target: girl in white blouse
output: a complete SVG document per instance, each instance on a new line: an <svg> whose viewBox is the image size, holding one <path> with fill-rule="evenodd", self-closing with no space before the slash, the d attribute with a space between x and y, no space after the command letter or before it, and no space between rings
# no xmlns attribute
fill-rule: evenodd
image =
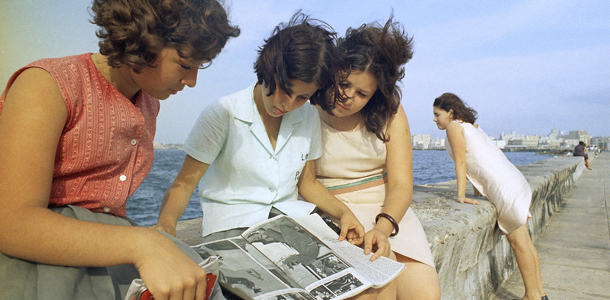
<svg viewBox="0 0 610 300"><path fill-rule="evenodd" d="M324 96L334 85L334 67L335 56L334 33L328 25L298 13L286 24L281 24L260 50L255 66L258 81L246 89L222 98L203 112L199 118L183 148L187 155L179 173L165 195L156 228L174 235L177 221L183 213L198 182L203 212L203 236L207 240L236 235L244 229L267 219L276 210L291 216L309 214L316 207L341 221L340 239L346 239L355 244L362 244L364 235L363 227L349 209L329 193L315 178L315 161L321 153L319 118L315 109L308 101L323 104ZM385 237L376 235L365 247L365 252L370 254L376 242L378 248L372 258L376 258L389 251L389 246ZM310 202L298 201L297 193Z"/></svg>

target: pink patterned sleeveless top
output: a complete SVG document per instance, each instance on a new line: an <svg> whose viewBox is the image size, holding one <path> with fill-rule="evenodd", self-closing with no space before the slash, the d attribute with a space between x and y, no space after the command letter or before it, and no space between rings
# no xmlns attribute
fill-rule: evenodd
<svg viewBox="0 0 610 300"><path fill-rule="evenodd" d="M0 115L8 91L17 76L27 68L37 67L45 70L52 75L64 99L68 114L68 118L58 144L55 161L49 207L72 205L83 207L95 212L103 212L122 217L126 215L126 200L140 185L152 167L154 153L153 140L156 128L156 119L160 106L159 100L139 90L135 105L108 83L92 62L90 53L80 55L38 60L15 72L9 80L5 90L0 98Z"/></svg>

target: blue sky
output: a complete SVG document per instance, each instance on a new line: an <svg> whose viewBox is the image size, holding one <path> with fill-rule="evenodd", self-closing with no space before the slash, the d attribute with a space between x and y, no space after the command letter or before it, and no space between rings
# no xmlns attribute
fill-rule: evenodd
<svg viewBox="0 0 610 300"><path fill-rule="evenodd" d="M562 131L583 130L594 136L610 136L610 4L606 1L414 1L359 0L349 1L296 0L286 1L230 0L225 2L230 12L230 19L242 29L241 36L230 41L211 67L199 73L197 86L163 101L158 121L156 141L167 143L183 143L199 113L210 103L222 96L245 88L256 80L252 67L257 49L278 23L287 21L299 9L313 17L327 22L341 35L349 28L377 20L384 22L393 11L395 20L401 22L408 33L414 37L414 57L406 66L406 75L401 85L403 92L402 102L410 122L412 134L428 133L433 137L444 137L432 121L432 100L444 92L454 92L480 113L478 122L488 134L498 138L500 132L547 135L554 125ZM47 57L56 57L97 51L96 27L89 23L88 1L49 0L0 0L0 84L3 90L9 76L18 68L36 59Z"/></svg>

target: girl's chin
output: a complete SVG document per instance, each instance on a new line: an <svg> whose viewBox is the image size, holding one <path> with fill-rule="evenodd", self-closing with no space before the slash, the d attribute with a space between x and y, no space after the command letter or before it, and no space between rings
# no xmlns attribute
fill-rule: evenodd
<svg viewBox="0 0 610 300"><path fill-rule="evenodd" d="M333 115L334 115L338 117L342 117L349 116L350 114L343 110L337 108L333 110Z"/></svg>

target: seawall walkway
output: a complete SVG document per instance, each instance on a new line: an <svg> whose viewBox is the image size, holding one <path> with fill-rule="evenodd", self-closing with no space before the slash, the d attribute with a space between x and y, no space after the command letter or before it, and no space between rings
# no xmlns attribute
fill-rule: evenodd
<svg viewBox="0 0 610 300"><path fill-rule="evenodd" d="M610 299L610 152L602 152L592 162L593 171L585 170L578 180L576 185L565 200L562 208L551 218L543 232L536 239L535 244L540 256L543 284L550 300L571 300L582 299L593 300ZM519 299L524 295L523 283L519 272L515 271L490 299L496 300Z"/></svg>
<svg viewBox="0 0 610 300"><path fill-rule="evenodd" d="M608 209L610 202L610 153L601 153L592 163L593 171L585 170L583 158L571 157L558 157L518 167L527 179L533 191L531 211L532 217L528 222L528 228L541 256L543 282L550 299L610 299L610 239ZM514 256L505 236L501 235L496 224L496 209L488 200L480 199L481 205L461 204L455 201L456 185L455 181L415 186L412 207L422 223L427 236L441 281L442 300L492 300L520 299L524 292ZM177 237L191 245L199 244L201 240L201 218L177 223ZM469 183L467 193L472 196L472 189Z"/></svg>

